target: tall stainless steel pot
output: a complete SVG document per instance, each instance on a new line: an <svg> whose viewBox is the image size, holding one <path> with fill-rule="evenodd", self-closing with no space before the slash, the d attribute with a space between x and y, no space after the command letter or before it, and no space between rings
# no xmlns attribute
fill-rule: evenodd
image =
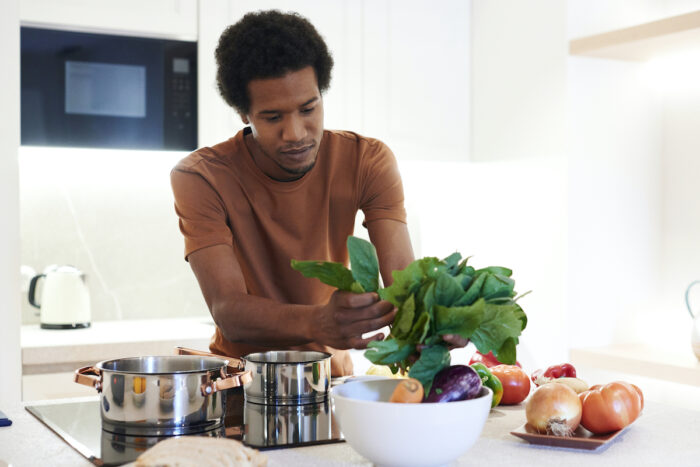
<svg viewBox="0 0 700 467"><path fill-rule="evenodd" d="M225 390L248 383L253 379L250 371L232 371L226 359L203 356L152 356L117 359L99 362L95 365L78 369L75 373L75 382L93 387L101 394L101 406L102 428L110 432L137 435L175 435L206 431L222 424L225 412Z"/></svg>
<svg viewBox="0 0 700 467"><path fill-rule="evenodd" d="M234 366L240 371L251 371L252 380L244 384L245 401L259 404L282 405L293 405L319 403L327 400L331 381L331 354L317 351L277 350L250 354L240 358L218 356L210 353L179 347L175 350L181 355L203 355L229 359Z"/></svg>

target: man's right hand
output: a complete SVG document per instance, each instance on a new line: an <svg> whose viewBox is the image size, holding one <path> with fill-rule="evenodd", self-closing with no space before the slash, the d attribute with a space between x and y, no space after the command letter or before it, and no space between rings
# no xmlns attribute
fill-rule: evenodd
<svg viewBox="0 0 700 467"><path fill-rule="evenodd" d="M314 341L339 349L365 349L370 342L383 339L383 333L379 333L365 339L361 338L363 334L380 329L392 323L396 313L394 305L387 301L381 300L375 292L359 294L338 290L333 293L327 304L318 308L314 322L312 333Z"/></svg>

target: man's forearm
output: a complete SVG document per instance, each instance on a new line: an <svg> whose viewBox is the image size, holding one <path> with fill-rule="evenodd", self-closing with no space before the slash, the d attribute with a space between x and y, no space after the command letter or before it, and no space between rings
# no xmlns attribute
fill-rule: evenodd
<svg viewBox="0 0 700 467"><path fill-rule="evenodd" d="M313 316L318 307L311 305L302 305L282 304L270 299L253 296L243 293L236 293L217 303L212 304L211 311L214 321L226 339L233 342L275 347L300 345L312 342L312 328Z"/></svg>

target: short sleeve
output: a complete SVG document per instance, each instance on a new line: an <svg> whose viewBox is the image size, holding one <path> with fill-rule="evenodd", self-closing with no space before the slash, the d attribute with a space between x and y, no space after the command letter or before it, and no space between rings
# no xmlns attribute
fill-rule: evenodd
<svg viewBox="0 0 700 467"><path fill-rule="evenodd" d="M406 224L406 213L404 205L404 191L397 163L393 153L386 145L377 140L372 140L368 145L361 158L360 179L359 208L363 211L365 218L365 223L380 219L392 219Z"/></svg>
<svg viewBox="0 0 700 467"><path fill-rule="evenodd" d="M185 240L185 260L194 251L207 247L219 244L233 245L232 233L227 222L227 214L221 199L212 186L199 174L185 171L175 168L171 173L171 182L175 203L175 210L179 218L179 226Z"/></svg>

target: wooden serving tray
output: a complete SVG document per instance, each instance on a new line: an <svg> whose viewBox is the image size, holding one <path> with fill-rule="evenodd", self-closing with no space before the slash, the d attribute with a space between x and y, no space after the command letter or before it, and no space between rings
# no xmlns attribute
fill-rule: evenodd
<svg viewBox="0 0 700 467"><path fill-rule="evenodd" d="M533 427L526 423L518 428L511 432L511 434L527 441L532 444L588 450L594 450L611 442L628 428L626 427L621 430L606 434L596 435L585 429L582 425L578 427L571 436L557 436L539 433Z"/></svg>

